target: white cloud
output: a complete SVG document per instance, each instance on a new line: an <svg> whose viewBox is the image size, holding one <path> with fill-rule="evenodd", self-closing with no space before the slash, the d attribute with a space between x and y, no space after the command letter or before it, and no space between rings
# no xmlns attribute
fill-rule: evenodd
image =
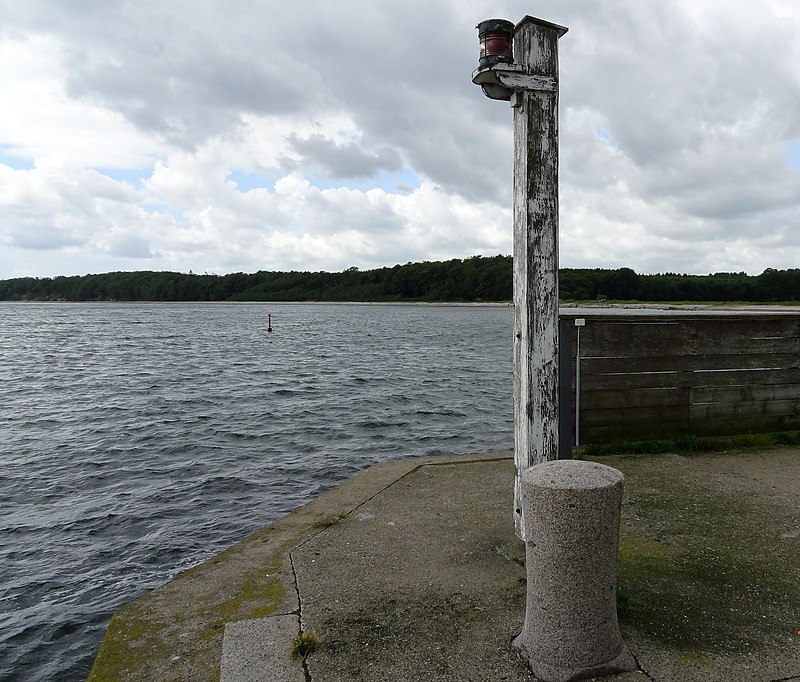
<svg viewBox="0 0 800 682"><path fill-rule="evenodd" d="M511 0L490 6L475 1L415 0L390 6L353 0L332 4L253 2L98 3L68 6L54 0L29 0L0 8L0 72L0 244L0 277L130 269L171 269L217 272L264 269L336 269L511 252L512 113L507 104L487 100L468 79L477 59L476 21L495 15L517 20L530 10L528 3ZM767 267L796 267L800 261L800 171L787 163L787 151L800 137L800 9L791 0L744 1L696 0L656 3L633 0L544 0L534 11L571 29L561 41L561 263L569 267L628 266L643 272L760 271Z"/></svg>
<svg viewBox="0 0 800 682"><path fill-rule="evenodd" d="M0 109L0 143L6 147L8 153L31 159L50 159L75 166L137 167L151 163L157 153L157 146L116 112L68 97L65 91L66 74L62 62L64 47L55 37L35 34L25 36L0 34L0 63L13 67L0 69L0 90L4 104Z"/></svg>

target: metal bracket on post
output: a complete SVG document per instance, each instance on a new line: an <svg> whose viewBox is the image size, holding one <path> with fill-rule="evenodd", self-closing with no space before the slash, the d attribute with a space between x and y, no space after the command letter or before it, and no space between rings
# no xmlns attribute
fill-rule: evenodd
<svg viewBox="0 0 800 682"><path fill-rule="evenodd" d="M512 107L518 106L522 103L515 105L513 99L519 102L520 98L513 98L514 94L526 91L556 92L558 88L557 78L527 73L517 65L499 63L493 65L477 68L472 75L472 82L482 87L484 94L491 99L503 100L507 101L512 100Z"/></svg>

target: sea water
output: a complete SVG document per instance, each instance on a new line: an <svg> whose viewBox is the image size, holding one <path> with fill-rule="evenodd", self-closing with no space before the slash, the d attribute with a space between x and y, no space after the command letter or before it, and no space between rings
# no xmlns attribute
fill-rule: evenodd
<svg viewBox="0 0 800 682"><path fill-rule="evenodd" d="M510 449L514 437L511 395L512 315L511 307L245 304L0 303L0 680L84 680L113 610L272 521L374 462L400 457ZM267 315L272 314L273 333L267 331Z"/></svg>

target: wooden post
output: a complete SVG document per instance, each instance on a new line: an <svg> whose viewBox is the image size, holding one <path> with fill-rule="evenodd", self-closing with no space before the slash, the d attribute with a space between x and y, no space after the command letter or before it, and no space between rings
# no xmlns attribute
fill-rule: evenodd
<svg viewBox="0 0 800 682"><path fill-rule="evenodd" d="M559 314L558 281L558 52L557 41L566 32L566 28L526 16L515 28L513 47L515 65L528 75L552 79L555 87L544 89L525 89L514 92L511 101L514 108L514 190L513 201L514 229L513 246L514 304L514 370L515 460L516 464L514 513L516 534L525 541L521 489L521 474L531 466L558 458L559 398L558 326Z"/></svg>
<svg viewBox="0 0 800 682"><path fill-rule="evenodd" d="M515 532L521 539L525 540L521 486L522 472L534 465L559 458L558 227L558 40L568 29L527 15L513 29L513 58L506 48L512 37L512 24L504 20L487 20L478 25L481 48L479 67L472 74L473 83L481 86L485 95L491 99L510 100L514 111L514 237L514 369L515 453L516 469L514 503Z"/></svg>

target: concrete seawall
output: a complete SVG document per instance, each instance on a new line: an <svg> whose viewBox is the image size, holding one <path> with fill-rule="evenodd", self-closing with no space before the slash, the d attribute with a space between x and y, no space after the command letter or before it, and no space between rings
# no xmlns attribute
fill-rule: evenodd
<svg viewBox="0 0 800 682"><path fill-rule="evenodd" d="M89 680L471 680L532 680L509 645L523 624L525 601L524 546L513 536L513 462L509 452L454 457L380 463L114 613L96 658ZM621 627L642 671L615 677L620 680L800 680L800 450L780 447L769 451L683 457L676 455L618 456L601 459L626 474L619 561ZM290 657L292 640L301 630L318 638L319 646L305 661Z"/></svg>

